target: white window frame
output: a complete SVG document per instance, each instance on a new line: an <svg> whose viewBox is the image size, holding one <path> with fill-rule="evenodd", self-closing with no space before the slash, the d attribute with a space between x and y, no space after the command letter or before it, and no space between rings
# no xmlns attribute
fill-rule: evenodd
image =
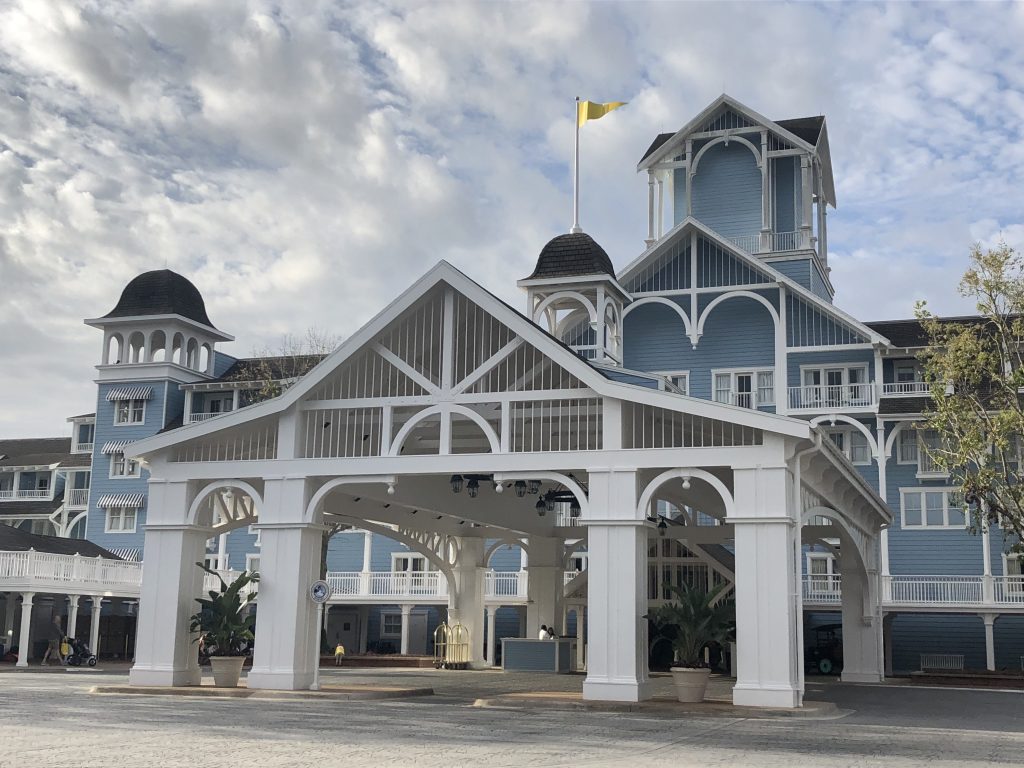
<svg viewBox="0 0 1024 768"><path fill-rule="evenodd" d="M807 552L805 556L805 567L809 591L813 594L821 594L834 593L840 591L840 583L841 573L838 566L838 560L834 554L829 552ZM822 574L813 574L811 563L815 561L826 561L826 572Z"/></svg>
<svg viewBox="0 0 1024 768"><path fill-rule="evenodd" d="M968 528L971 520L969 510L964 506L950 505L950 498L952 494L958 493L958 489L950 487L919 487L903 487L899 488L900 498L900 525L903 530L955 530L962 531ZM926 493L943 493L943 523L939 525L928 524L927 517ZM906 497L914 493L920 497L920 510L921 520L920 524L910 525L906 523ZM950 523L949 516L950 508L961 510L964 518L964 523Z"/></svg>
<svg viewBox="0 0 1024 768"><path fill-rule="evenodd" d="M830 404L834 400L838 401L833 406L839 408L871 406L874 398L869 394L867 398L853 397L851 387L867 386L871 384L871 368L867 362L847 363L821 364L817 363L800 366L799 382L802 399L815 400L807 394L818 388L820 392L816 399L820 400L822 404ZM842 370L841 381L839 385L828 385L827 380L827 371ZM821 384L807 384L805 380L806 372L818 372ZM864 373L861 382L850 383L850 370L859 370ZM829 388L833 386L840 386L842 394L840 398L830 398ZM804 407L811 407L811 403L803 403Z"/></svg>
<svg viewBox="0 0 1024 768"><path fill-rule="evenodd" d="M690 381L690 370L671 370L669 371L660 371L659 374L666 377L672 383L682 390L685 395L690 396L690 389L689 385ZM685 377L685 387L680 386L676 380L678 377Z"/></svg>
<svg viewBox="0 0 1024 768"><path fill-rule="evenodd" d="M135 426L144 425L146 420L147 400L141 399L123 400L119 400L115 401L113 426ZM128 403L127 420L123 421L120 420L121 410L122 403ZM137 410L139 411L139 420L132 419ZM141 410L136 407L136 403L141 403Z"/></svg>
<svg viewBox="0 0 1024 768"><path fill-rule="evenodd" d="M912 422L905 422L896 439L896 456L897 464L919 466L920 447L916 428ZM908 435L912 436L916 454L913 459L905 459L902 450L902 444L905 439L909 439Z"/></svg>
<svg viewBox="0 0 1024 768"><path fill-rule="evenodd" d="M424 573L430 571L430 562L425 556L415 552L393 552L391 555L391 573ZM424 565L423 570L399 570L396 566L399 559L408 559L411 566L415 560L422 560Z"/></svg>
<svg viewBox="0 0 1024 768"><path fill-rule="evenodd" d="M124 451L115 451L110 454L109 470L108 479L128 479L139 478L141 475L141 466L139 462L130 459L125 455ZM119 465L123 466L124 471L120 473L114 471ZM128 468L133 468L133 473L128 473ZM122 457L120 461L115 458L118 456Z"/></svg>
<svg viewBox="0 0 1024 768"><path fill-rule="evenodd" d="M928 459L924 446L925 447L924 432L936 432L936 430L916 430L918 441L918 459L917 463L918 469L917 475L918 479L939 478L948 478L948 472L937 467L934 469L927 469L922 466L922 462Z"/></svg>
<svg viewBox="0 0 1024 768"><path fill-rule="evenodd" d="M135 533L137 528L137 522L139 509L136 507L109 507L105 508L104 532L114 534L126 534ZM131 510L131 529L124 526L127 511ZM118 527L112 527L111 523L115 512L118 523Z"/></svg>
<svg viewBox="0 0 1024 768"><path fill-rule="evenodd" d="M259 568L261 553L247 553L245 557L245 570L249 573L254 571L259 572ZM255 560L257 567L253 569L253 563Z"/></svg>
<svg viewBox="0 0 1024 768"><path fill-rule="evenodd" d="M730 377L730 398L734 400L738 393L737 386L737 377L741 375L749 375L751 379L751 404L750 409L754 410L763 406L775 406L777 401L776 393L777 385L777 377L774 367L767 367L751 368L742 367L738 368L719 368L711 370L711 400L717 402L724 402L716 399L716 378L720 375ZM759 379L761 374L770 374L772 378L772 385L770 389L771 397L770 401L761 399L760 394L762 389L759 385ZM727 404L745 407L729 401Z"/></svg>
<svg viewBox="0 0 1024 768"><path fill-rule="evenodd" d="M842 447L836 446L851 462L854 466L870 466L873 462L873 456L871 450L871 443L861 431L851 425L842 426L838 426L825 428L826 433L831 437L832 434L842 434L844 443ZM863 440L868 454L867 460L863 461L858 461L854 460L852 443L854 434L859 439Z"/></svg>
<svg viewBox="0 0 1024 768"><path fill-rule="evenodd" d="M399 612L390 611L388 612L381 612L380 637L390 639L401 638L401 622L402 614ZM389 632L387 629L387 619L398 618L398 630Z"/></svg>
<svg viewBox="0 0 1024 768"><path fill-rule="evenodd" d="M896 360L893 364L893 383L899 384L902 383L918 383L923 382L923 371L919 363L913 359L907 360ZM899 377L900 370L911 369L913 373L913 377L908 381L901 381Z"/></svg>

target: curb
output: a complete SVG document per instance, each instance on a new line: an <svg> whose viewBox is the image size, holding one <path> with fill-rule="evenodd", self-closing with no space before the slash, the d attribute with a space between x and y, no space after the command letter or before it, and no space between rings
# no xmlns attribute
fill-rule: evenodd
<svg viewBox="0 0 1024 768"><path fill-rule="evenodd" d="M198 686L164 687L122 686L94 686L89 690L89 694L102 695L130 695L232 698L273 699L279 700L300 699L370 700L400 699L434 695L433 688L370 688L326 686L319 691L302 690L296 691L282 691L262 689L232 688L220 688L210 685Z"/></svg>
<svg viewBox="0 0 1024 768"><path fill-rule="evenodd" d="M585 701L574 697L537 697L530 694L512 694L498 697L476 699L472 706L480 708L508 708L655 714L668 716L681 714L711 717L723 717L756 719L777 718L800 719L837 719L851 714L853 710L841 710L832 702L806 702L800 709L766 708L736 706L726 702L708 701L697 704L681 703L668 698L661 698L640 702Z"/></svg>

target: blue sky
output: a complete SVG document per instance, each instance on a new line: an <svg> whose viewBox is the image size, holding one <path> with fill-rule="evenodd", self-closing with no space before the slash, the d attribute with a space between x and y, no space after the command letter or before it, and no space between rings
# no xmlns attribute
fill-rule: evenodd
<svg viewBox="0 0 1024 768"><path fill-rule="evenodd" d="M224 350L242 357L312 326L345 337L439 259L445 258L516 306L523 304L513 281L529 273L542 244L571 225L572 97L630 101L627 107L583 129L582 224L622 267L639 254L646 231L646 182L634 165L656 133L675 130L723 91L773 119L827 115L839 203L828 219L835 302L864 320L908 316L919 297L944 314L972 311L954 289L971 242L1024 244L1023 193L1024 7L1010 4L450 3L225 2L8 2L0 12L0 349L0 396L13 407L0 412L0 435L63 435L64 417L93 409L100 334L80 322L111 310L124 284L141 271L167 266L191 278L204 294L212 321L238 338Z"/></svg>

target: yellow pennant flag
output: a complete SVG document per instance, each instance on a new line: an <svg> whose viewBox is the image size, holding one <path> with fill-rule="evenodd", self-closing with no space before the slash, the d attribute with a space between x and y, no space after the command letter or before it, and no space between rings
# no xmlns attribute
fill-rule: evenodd
<svg viewBox="0 0 1024 768"><path fill-rule="evenodd" d="M583 101L578 103L578 127L582 127L583 124L589 120L595 120L600 118L612 111L626 104L628 102L618 102L600 103L588 101Z"/></svg>

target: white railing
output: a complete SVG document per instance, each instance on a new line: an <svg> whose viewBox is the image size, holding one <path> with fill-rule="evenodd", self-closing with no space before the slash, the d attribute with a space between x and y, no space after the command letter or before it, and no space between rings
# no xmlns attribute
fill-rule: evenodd
<svg viewBox="0 0 1024 768"><path fill-rule="evenodd" d="M841 575L803 575L803 597L805 601L817 603L836 604L841 604Z"/></svg>
<svg viewBox="0 0 1024 768"><path fill-rule="evenodd" d="M931 386L928 382L915 381L911 382L902 382L886 383L882 385L881 396L929 395L931 390Z"/></svg>
<svg viewBox="0 0 1024 768"><path fill-rule="evenodd" d="M984 602L983 576L915 576L902 575L887 577L886 601L896 604L935 605L966 604L978 604Z"/></svg>
<svg viewBox="0 0 1024 768"><path fill-rule="evenodd" d="M220 580L215 575L209 574L204 574L203 591L204 597L209 591L219 592L221 588ZM230 585L242 572L234 569L229 569L225 570L217 570L216 573L223 579L226 584ZM244 597L255 591L258 593L259 584L249 582L239 593Z"/></svg>
<svg viewBox="0 0 1024 768"><path fill-rule="evenodd" d="M66 507L84 507L88 505L89 488L83 489L73 489L66 491L65 498Z"/></svg>
<svg viewBox="0 0 1024 768"><path fill-rule="evenodd" d="M527 595L527 571L496 571L490 570L485 573L485 597L489 598L512 597L525 599Z"/></svg>
<svg viewBox="0 0 1024 768"><path fill-rule="evenodd" d="M760 252L760 234L746 235L736 236L729 238L734 244L748 253L753 254Z"/></svg>
<svg viewBox="0 0 1024 768"><path fill-rule="evenodd" d="M72 453L91 453L94 447L94 442L77 442L73 444Z"/></svg>
<svg viewBox="0 0 1024 768"><path fill-rule="evenodd" d="M37 589L41 590L52 589L71 591L78 589L89 591L95 590L130 596L138 595L142 574L142 564L100 558L29 551L0 551L0 589L7 588L27 590Z"/></svg>
<svg viewBox="0 0 1024 768"><path fill-rule="evenodd" d="M797 250L801 248L800 239L801 234L798 230L793 232L782 232L772 233L772 252Z"/></svg>
<svg viewBox="0 0 1024 768"><path fill-rule="evenodd" d="M789 408L794 409L828 410L872 406L876 403L874 382L860 384L830 385L808 385L789 388Z"/></svg>
<svg viewBox="0 0 1024 768"><path fill-rule="evenodd" d="M569 510L556 510L555 515L555 525L561 527L576 527L581 525L581 518L579 515L573 516Z"/></svg>
<svg viewBox="0 0 1024 768"><path fill-rule="evenodd" d="M714 392L714 401L745 408L752 408L764 406L774 406L774 388L760 388L760 392L740 392L733 390L727 392L723 390Z"/></svg>
<svg viewBox="0 0 1024 768"><path fill-rule="evenodd" d="M0 490L0 501L23 500L52 500L52 490L30 490L8 489Z"/></svg>
<svg viewBox="0 0 1024 768"><path fill-rule="evenodd" d="M1024 576L1003 576L999 577L993 577L993 598L996 603L1024 605Z"/></svg>
<svg viewBox="0 0 1024 768"><path fill-rule="evenodd" d="M191 413L189 414L188 423L195 423L204 421L220 415L225 415L225 413L230 413L230 411L224 412L213 412Z"/></svg>
<svg viewBox="0 0 1024 768"><path fill-rule="evenodd" d="M412 571L408 572L327 572L326 580L332 589L333 597L400 598L439 598L446 597L448 593L447 581L442 573L434 571Z"/></svg>

